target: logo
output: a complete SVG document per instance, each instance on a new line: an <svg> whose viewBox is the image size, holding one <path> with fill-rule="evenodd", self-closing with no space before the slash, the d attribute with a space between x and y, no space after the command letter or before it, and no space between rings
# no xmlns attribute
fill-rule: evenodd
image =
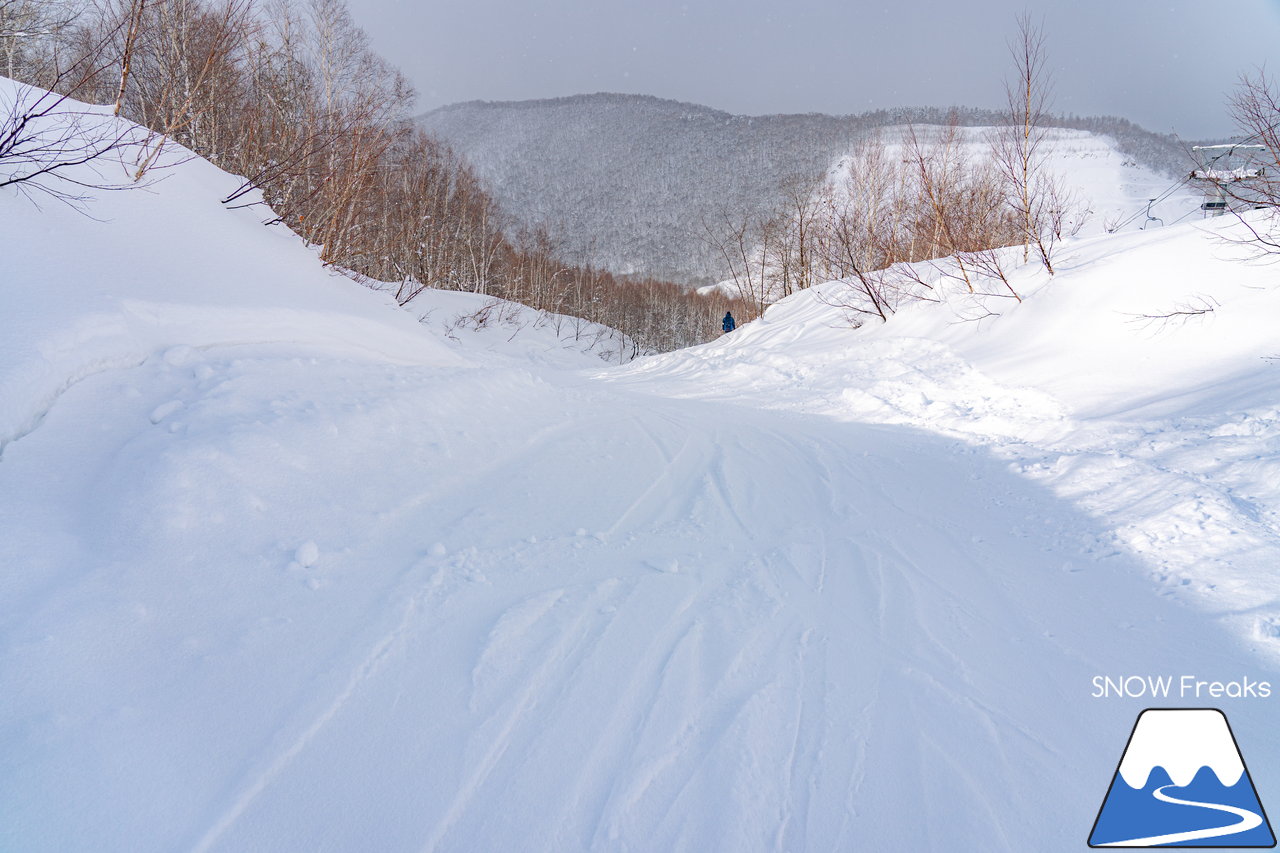
<svg viewBox="0 0 1280 853"><path fill-rule="evenodd" d="M1158 847L1271 848L1277 843L1225 715L1217 709L1148 709L1140 712L1089 838L1089 847Z"/></svg>

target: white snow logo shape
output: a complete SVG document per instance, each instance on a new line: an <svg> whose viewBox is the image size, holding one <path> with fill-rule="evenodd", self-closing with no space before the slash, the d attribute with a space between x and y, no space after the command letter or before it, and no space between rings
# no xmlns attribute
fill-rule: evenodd
<svg viewBox="0 0 1280 853"><path fill-rule="evenodd" d="M1217 709L1146 709L1139 715L1089 838L1089 847L1162 847L1273 848L1277 843L1224 713Z"/></svg>

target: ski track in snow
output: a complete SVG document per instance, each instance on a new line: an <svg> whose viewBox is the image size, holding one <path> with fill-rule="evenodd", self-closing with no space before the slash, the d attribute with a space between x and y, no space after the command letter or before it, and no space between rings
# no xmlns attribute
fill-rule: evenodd
<svg viewBox="0 0 1280 853"><path fill-rule="evenodd" d="M1152 594L1139 563L1095 545L1108 531L979 446L901 426L841 423L828 417L677 398L678 387L505 370L394 368L352 361L285 358L249 351L201 351L192 366L154 362L78 382L32 434L8 448L3 513L22 529L57 530L96 562L41 585L17 586L3 615L0 676L18 688L0 726L24 784L0 783L0 845L32 850L381 849L385 850L1074 849L1091 821L1117 747L1098 732L1125 730L1133 708L1088 699L1090 676L1103 671L1165 671L1172 654L1191 671L1213 673L1240 665L1234 640L1188 609ZM45 482L43 471L70 444L86 463ZM97 601L107 617L81 625L76 600ZM114 494L117 506L78 503L68 495ZM301 542L316 543L314 566L291 560ZM98 434L82 435L85 418L112 411ZM76 707L66 706L59 684L80 683ZM1240 707L1241 725L1260 724L1261 711ZM1 546L8 561L23 556L21 540ZM80 670L83 659L99 660L102 678Z"/></svg>
<svg viewBox="0 0 1280 853"><path fill-rule="evenodd" d="M1139 557L1164 591L1215 612L1235 632L1275 661L1280 661L1280 581L1270 569L1280 557L1280 507L1273 486L1280 478L1278 455L1259 451L1280 450L1280 412L1272 401L1280 383L1264 365L1245 394L1232 385L1194 389L1179 397L1132 400L1124 410L1071 414L1049 396L1030 389L1000 386L943 344L912 338L862 341L817 360L810 351L791 358L784 344L801 329L785 326L762 352L743 351L744 342L724 342L686 356L662 356L623 370L623 383L659 387L679 397L715 400L864 422L920 426L989 449L1021 474L1040 481L1105 523L1097 547L1122 549ZM722 381L708 387L707 376L719 375Z"/></svg>

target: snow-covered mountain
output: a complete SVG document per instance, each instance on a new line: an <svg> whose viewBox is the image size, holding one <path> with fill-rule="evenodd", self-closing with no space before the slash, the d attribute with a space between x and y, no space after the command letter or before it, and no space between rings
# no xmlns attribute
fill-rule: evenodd
<svg viewBox="0 0 1280 853"><path fill-rule="evenodd" d="M847 327L833 283L792 297L716 343L612 369L553 325L459 319L485 308L472 297L430 293L410 311L321 267L315 253L255 210L226 210L216 201L239 181L198 159L175 158L147 190L99 193L86 215L0 190L5 271L0 298L0 744L0 849L25 851L454 850L1079 850L1143 699L1093 698L1095 675L1186 673L1205 680L1280 680L1280 424L1275 336L1280 306L1273 268L1241 261L1238 226L1224 220L1068 242L1054 280L1033 265L1009 267L1025 302L1002 301L983 322L957 322L965 296L905 307L885 326ZM1280 754L1269 700L1223 698L1261 797L1280 789ZM1166 321L1142 319L1190 302L1213 310Z"/></svg>
<svg viewBox="0 0 1280 853"><path fill-rule="evenodd" d="M1212 770L1221 784L1228 787L1235 785L1243 774L1245 768L1224 716L1218 711L1210 709L1188 709L1184 710L1148 710L1140 717L1119 767L1119 774L1131 788L1144 788L1152 771L1160 766L1169 774L1172 784L1182 787L1190 785L1198 772L1206 767Z"/></svg>
<svg viewBox="0 0 1280 853"><path fill-rule="evenodd" d="M439 108L419 118L424 126L450 143L479 170L504 208L523 226L544 224L576 254L623 273L639 273L708 284L722 273L704 242L703 222L719 226L721 211L762 211L774 205L781 185L792 177L813 183L870 130L904 124L946 124L951 111L938 109L884 110L839 117L819 114L739 116L697 105L637 95L595 94L553 99L512 102L468 102ZM1126 197L1126 210L1141 205L1188 168L1185 151L1173 138L1150 133L1119 118L1065 119L1062 125L1106 138L1092 144L1098 157L1111 161L1115 177L1106 192L1119 192L1116 182L1143 185L1136 195ZM991 126L1001 121L995 112L961 109L954 114L964 126Z"/></svg>

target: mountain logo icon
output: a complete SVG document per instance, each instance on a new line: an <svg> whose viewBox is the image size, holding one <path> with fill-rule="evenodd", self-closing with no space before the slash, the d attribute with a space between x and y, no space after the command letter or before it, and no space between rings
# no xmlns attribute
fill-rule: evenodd
<svg viewBox="0 0 1280 853"><path fill-rule="evenodd" d="M1276 840L1225 715L1219 709L1146 709L1139 715L1092 829L1088 843L1093 848L1136 847L1265 848L1276 847Z"/></svg>

